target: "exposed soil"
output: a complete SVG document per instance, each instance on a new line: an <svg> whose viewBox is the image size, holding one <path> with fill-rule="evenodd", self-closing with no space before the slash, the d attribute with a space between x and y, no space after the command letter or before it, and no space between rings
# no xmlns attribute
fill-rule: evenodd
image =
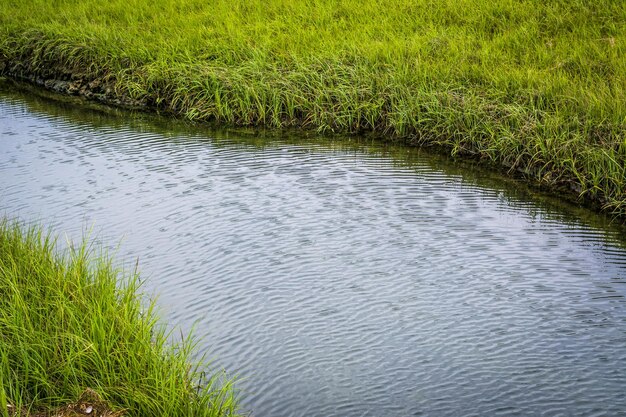
<svg viewBox="0 0 626 417"><path fill-rule="evenodd" d="M107 402L105 402L93 389L86 389L77 401L51 410L39 410L31 411L24 409L20 409L10 404L8 406L8 415L11 417L83 417L87 416L92 417L120 417L125 415L125 410L120 410L114 411Z"/></svg>
<svg viewBox="0 0 626 417"><path fill-rule="evenodd" d="M133 99L115 90L115 81L108 78L88 76L79 72L75 72L62 69L52 69L48 71L33 71L27 62L9 62L3 61L0 56L0 74L21 81L25 81L62 94L84 97L88 99L111 105L127 108L147 108L146 101Z"/></svg>

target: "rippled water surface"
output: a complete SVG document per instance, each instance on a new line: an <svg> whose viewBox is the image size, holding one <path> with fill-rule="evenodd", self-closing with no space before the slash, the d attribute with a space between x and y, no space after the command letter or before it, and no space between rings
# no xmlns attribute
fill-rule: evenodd
<svg viewBox="0 0 626 417"><path fill-rule="evenodd" d="M148 292L157 294L164 319L204 337L198 348L231 373L240 375L245 407L258 416L297 416L626 415L626 256L623 230L590 213L531 193L472 167L461 168L417 150L318 139L234 137L127 113L109 114L7 90L0 95L0 209L8 215L53 226L56 231L77 238L90 226L98 239L118 248L118 258L131 262L138 257Z"/></svg>

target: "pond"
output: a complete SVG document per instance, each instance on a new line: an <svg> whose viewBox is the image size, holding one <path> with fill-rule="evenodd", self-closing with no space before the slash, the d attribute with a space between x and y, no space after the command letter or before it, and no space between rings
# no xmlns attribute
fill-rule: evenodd
<svg viewBox="0 0 626 417"><path fill-rule="evenodd" d="M87 233L115 250L116 257L131 268L138 258L146 293L157 295L161 316L169 324L199 335L198 351L213 360L212 364L237 377L244 408L256 416L347 416L626 415L626 250L624 229L604 217L540 193L488 171L419 150L354 138L328 140L308 133L265 134L253 131L225 132L151 116L49 98L2 84L0 91L0 210L7 216L43 224L75 240Z"/></svg>

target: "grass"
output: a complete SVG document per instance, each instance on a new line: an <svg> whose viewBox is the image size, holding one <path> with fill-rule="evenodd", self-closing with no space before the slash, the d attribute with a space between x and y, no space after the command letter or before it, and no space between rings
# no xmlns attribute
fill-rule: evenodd
<svg viewBox="0 0 626 417"><path fill-rule="evenodd" d="M626 11L621 0L586 1L582 0L453 0L314 0L306 2L283 0L111 0L106 2L91 0L7 0L0 7L0 66L6 74L105 80L114 96L132 98L188 119L234 125L310 128L321 132L368 133L422 145L442 146L454 155L468 155L525 175L549 186L571 189L618 215L626 215Z"/></svg>
<svg viewBox="0 0 626 417"><path fill-rule="evenodd" d="M201 365L193 365L190 359L194 345L188 338L174 345L162 326L158 325L154 313L154 304L145 305L138 294L139 281L136 274L122 274L113 268L109 260L97 255L94 247L86 243L60 254L54 239L35 227L26 227L2 219L0 229L0 416L8 416L7 410L28 410L30 415L45 415L45 410L53 410L76 400L86 389L103 397L114 410L126 410L127 416L215 416L236 415L236 405L231 384L219 375L207 378Z"/></svg>

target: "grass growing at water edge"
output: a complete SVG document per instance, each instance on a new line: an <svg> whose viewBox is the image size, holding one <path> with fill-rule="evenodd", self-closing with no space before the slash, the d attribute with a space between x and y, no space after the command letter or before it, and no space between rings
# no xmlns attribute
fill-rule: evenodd
<svg viewBox="0 0 626 417"><path fill-rule="evenodd" d="M7 410L28 410L34 414L72 403L89 387L102 396L113 409L125 409L128 416L228 416L236 414L236 401L231 383L219 374L206 378L202 364L192 364L191 357L193 345L190 338L174 345L154 314L154 303L142 306L137 274L122 274L104 257L97 255L93 246L86 243L60 254L54 239L36 227L24 227L14 222L0 220L0 416L7 417Z"/></svg>
<svg viewBox="0 0 626 417"><path fill-rule="evenodd" d="M432 1L428 0L318 0L303 2L279 0L154 0L67 1L30 0L5 2L0 9L0 73L91 81L97 79L111 97L130 97L157 108L193 120L207 120L226 124L313 128L323 132L369 133L419 144L439 144L454 154L468 155L514 170L550 186L573 189L618 214L626 214L626 24L626 11L621 0L588 1L580 0L503 0L495 2L483 0Z"/></svg>

